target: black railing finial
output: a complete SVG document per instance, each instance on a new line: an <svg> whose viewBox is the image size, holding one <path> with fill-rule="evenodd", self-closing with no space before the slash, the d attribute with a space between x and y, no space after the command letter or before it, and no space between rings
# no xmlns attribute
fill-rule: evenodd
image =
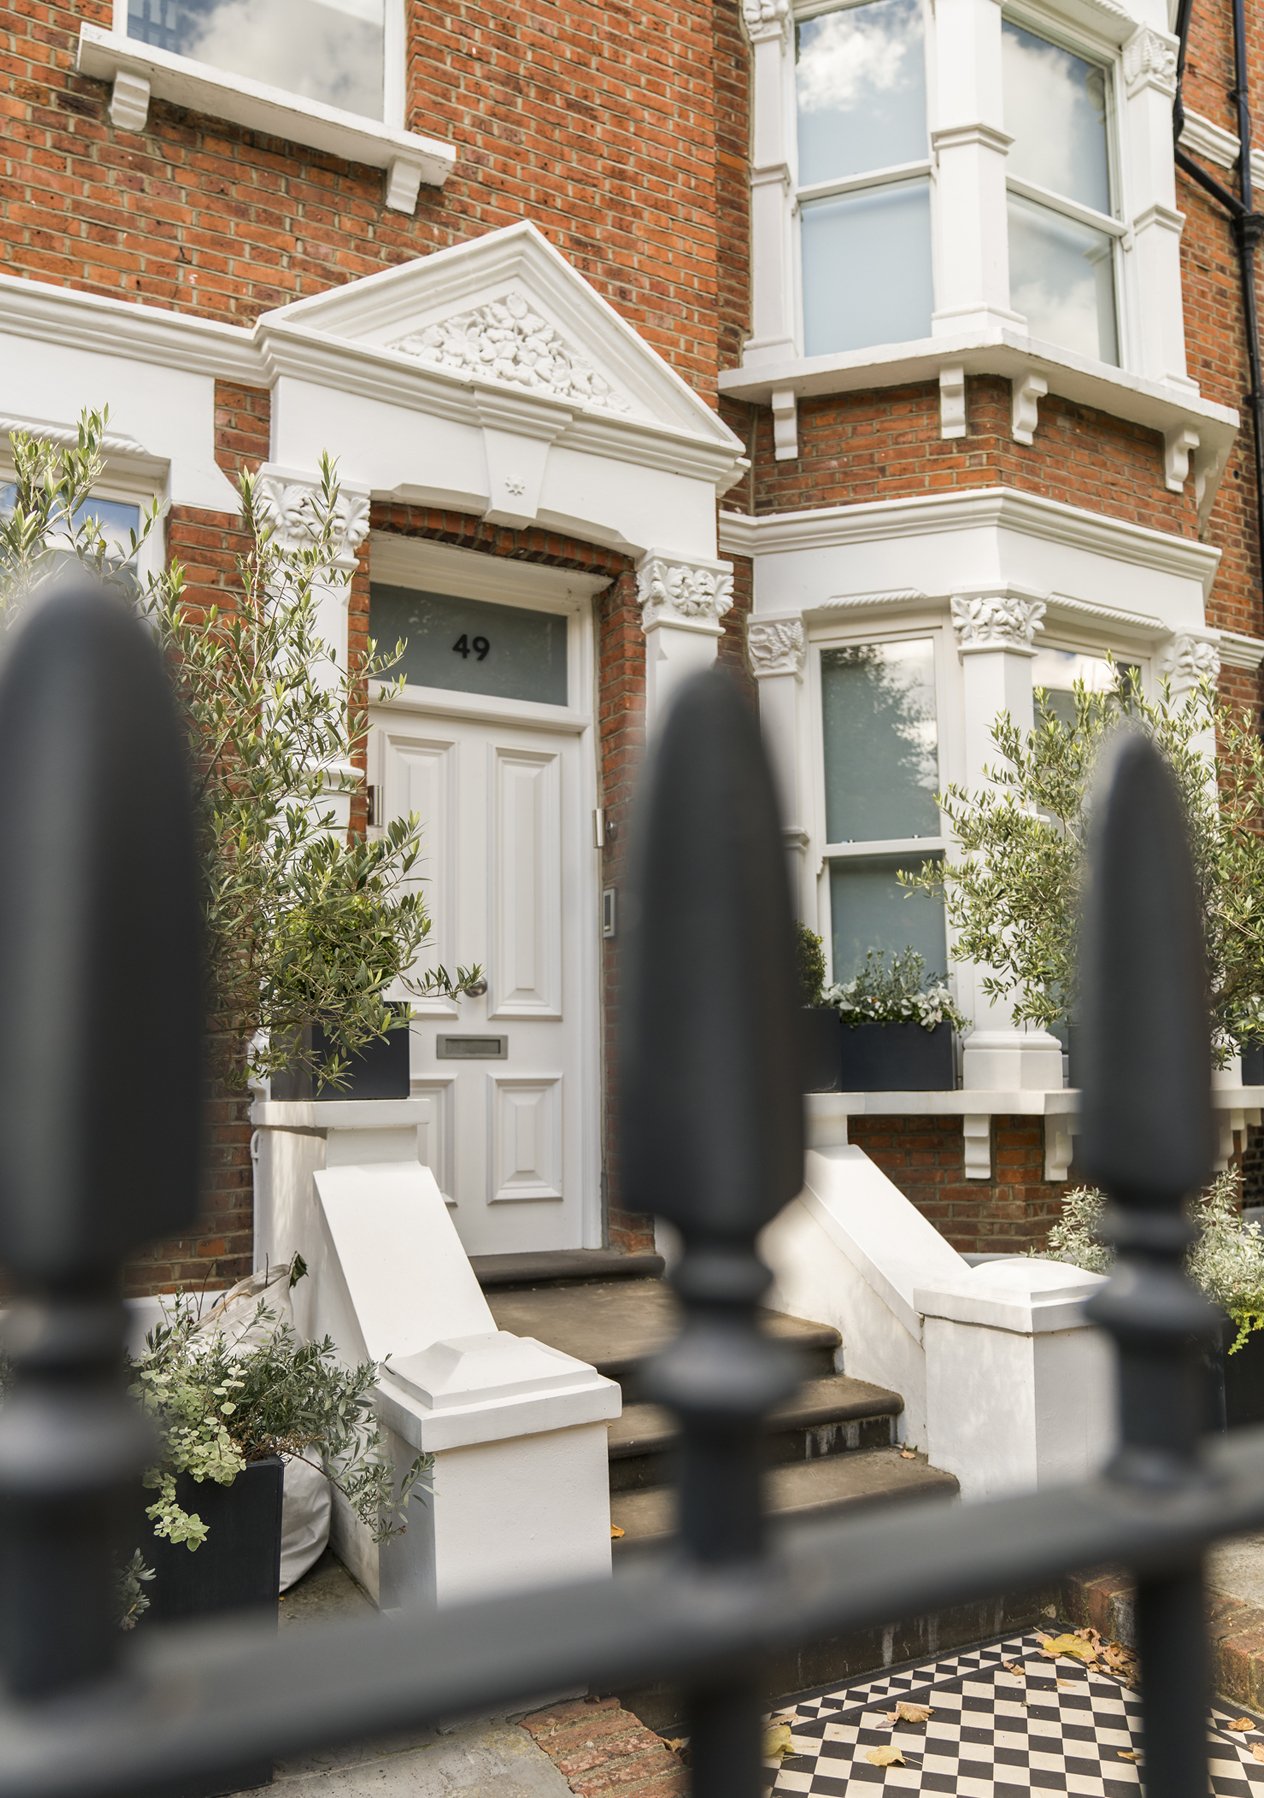
<svg viewBox="0 0 1264 1798"><path fill-rule="evenodd" d="M622 1165L626 1202L664 1217L681 1231L683 1251L670 1277L685 1307L682 1331L651 1369L651 1393L680 1417L679 1492L681 1552L696 1570L730 1580L756 1564L763 1550L761 1435L765 1416L798 1382L790 1357L759 1330L757 1306L771 1276L757 1253L757 1234L803 1186L803 1123L791 907L778 809L757 719L727 674L712 672L694 677L677 696L646 770L640 804L624 994ZM761 1789L759 1690L752 1673L686 1695L695 1798L756 1798Z"/></svg>
<svg viewBox="0 0 1264 1798"><path fill-rule="evenodd" d="M202 1020L199 961L200 904L184 738L159 651L146 629L107 591L84 576L40 602L15 632L0 670L0 836L5 862L0 885L0 1263L14 1286L5 1335L14 1380L0 1417L0 1675L16 1694L41 1698L107 1670L118 1640L111 1540L119 1502L138 1486L149 1437L123 1390L121 1274L126 1255L145 1241L188 1225L196 1217Z"/></svg>

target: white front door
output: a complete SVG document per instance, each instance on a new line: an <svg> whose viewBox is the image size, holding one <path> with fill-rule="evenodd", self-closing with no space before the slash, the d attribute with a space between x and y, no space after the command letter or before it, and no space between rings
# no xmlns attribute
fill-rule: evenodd
<svg viewBox="0 0 1264 1798"><path fill-rule="evenodd" d="M463 1244L472 1255L570 1248L600 1242L597 970L599 937L591 730L569 708L432 690L424 701L411 679L403 697L375 712L375 767L383 818L415 812L421 824L422 855L416 871L433 924L421 965L480 965L487 989L450 1001L414 1000L412 1093L429 1101L421 1148L451 1206ZM428 650L431 674L437 645L454 657L451 678L486 682L475 657L449 645L489 642L494 656L502 607L463 600L456 624L485 622L483 629L451 629L451 603L415 594L409 615L418 641L417 608L432 600L443 608Z"/></svg>

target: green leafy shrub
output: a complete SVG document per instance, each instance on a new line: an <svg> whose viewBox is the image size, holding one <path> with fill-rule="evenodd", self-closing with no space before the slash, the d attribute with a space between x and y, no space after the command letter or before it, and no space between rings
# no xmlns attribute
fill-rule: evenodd
<svg viewBox="0 0 1264 1798"><path fill-rule="evenodd" d="M905 886L943 895L956 958L982 965L981 989L991 998L1009 1000L1015 1019L1048 1028L1074 1015L1077 1000L1076 937L1093 771L1104 742L1123 718L1151 738L1173 772L1188 830L1202 902L1217 1055L1227 1057L1230 1039L1250 1041L1264 1036L1264 752L1253 717L1221 705L1207 682L1179 702L1146 699L1132 670L1121 670L1114 690L1097 692L1075 684L1073 719L1061 720L1038 690L1035 727L1026 734L1003 712L991 727L998 758L978 791L952 785L938 798L958 847L953 859L900 873ZM1213 733L1218 747L1215 785L1202 747Z"/></svg>
<svg viewBox="0 0 1264 1798"><path fill-rule="evenodd" d="M923 956L910 948L892 956L888 964L884 951L870 950L860 971L851 980L825 988L824 1002L837 1009L848 1028L872 1022L914 1023L928 1030L946 1022L962 1030L966 1024L943 977L927 977Z"/></svg>
<svg viewBox="0 0 1264 1798"><path fill-rule="evenodd" d="M353 764L368 735L367 682L387 677L403 649L380 655L374 645L341 667L317 627L320 589L346 578L333 564L341 495L333 465L322 457L320 490L304 501L299 547L280 542L259 489L249 474L239 480L246 549L237 559L237 589L223 606L194 604L176 562L156 577L140 572L141 552L159 526L156 502L122 554L110 550L88 501L103 474L106 413L84 413L75 445L58 445L18 431L10 437L16 473L12 507L0 520L0 621L15 617L24 599L77 563L123 594L152 625L167 655L188 732L204 873L208 1009L224 1072L257 1079L289 1067L307 1068L332 1087L342 1083L350 1056L408 1019L390 1006L387 993L459 992L477 969L415 971L431 924L415 877L422 837L416 817L393 819L372 840L338 829L335 797L359 787ZM306 1027L322 1024L330 1048L318 1063L304 1042Z"/></svg>
<svg viewBox="0 0 1264 1798"><path fill-rule="evenodd" d="M796 959L800 1004L805 1007L817 1007L822 1004L826 970L826 963L822 938L800 921L796 923Z"/></svg>
<svg viewBox="0 0 1264 1798"><path fill-rule="evenodd" d="M195 1549L207 1536L207 1526L196 1512L185 1510L176 1499L177 1476L229 1486L249 1463L275 1455L290 1455L322 1467L377 1542L402 1531L407 1500L432 1467L432 1457L418 1455L398 1484L376 1413L373 1394L379 1367L371 1361L346 1367L337 1360L332 1340L304 1341L261 1299L245 1331L202 1327L194 1301L184 1293L171 1298L168 1319L148 1334L144 1351L131 1362L132 1393L159 1425L164 1454L143 1480L157 1495L146 1511L156 1535Z"/></svg>
<svg viewBox="0 0 1264 1798"><path fill-rule="evenodd" d="M1230 1317L1238 1331L1229 1352L1238 1350L1251 1332L1264 1327L1264 1233L1258 1224L1245 1220L1240 1209L1241 1178L1236 1169L1220 1173L1191 1209L1198 1234L1188 1253L1188 1271L1205 1295ZM1078 1187L1065 1196L1061 1216L1052 1227L1041 1255L1096 1273L1107 1273L1114 1258L1102 1234L1102 1220L1107 1201L1099 1189Z"/></svg>

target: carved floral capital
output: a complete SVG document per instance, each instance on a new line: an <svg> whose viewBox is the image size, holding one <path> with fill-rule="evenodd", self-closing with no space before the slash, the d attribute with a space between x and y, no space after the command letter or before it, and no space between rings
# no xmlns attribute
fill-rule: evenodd
<svg viewBox="0 0 1264 1798"><path fill-rule="evenodd" d="M1214 639L1187 632L1178 632L1173 634L1159 659L1159 672L1178 689L1192 687L1205 679L1214 682L1219 678L1221 664L1218 646Z"/></svg>
<svg viewBox="0 0 1264 1798"><path fill-rule="evenodd" d="M951 615L959 646L962 650L983 648L1031 650L1035 631L1040 625L1046 610L1045 601L1006 594L981 596L953 596L951 603Z"/></svg>
<svg viewBox="0 0 1264 1798"><path fill-rule="evenodd" d="M641 603L643 629L662 623L682 622L716 625L732 605L733 574L729 565L675 562L662 555L650 555L638 570L638 596Z"/></svg>
<svg viewBox="0 0 1264 1798"><path fill-rule="evenodd" d="M297 548L308 548L319 538L322 501L321 483L315 478L265 468L258 477L257 492L260 512L284 545ZM353 566L360 546L369 530L370 496L367 491L341 487L334 509L330 559L339 567Z"/></svg>
<svg viewBox="0 0 1264 1798"><path fill-rule="evenodd" d="M770 620L766 621L752 621L748 628L747 647L749 664L756 678L777 675L801 675L804 666L806 650L806 637L803 625L799 620Z"/></svg>
<svg viewBox="0 0 1264 1798"><path fill-rule="evenodd" d="M752 39L771 35L787 28L791 15L791 0L742 0L742 17L748 33Z"/></svg>
<svg viewBox="0 0 1264 1798"><path fill-rule="evenodd" d="M1146 25L1139 30L1125 43L1123 51L1123 68L1126 86L1130 91L1142 83L1148 83L1168 94L1175 94L1178 49L1176 41Z"/></svg>

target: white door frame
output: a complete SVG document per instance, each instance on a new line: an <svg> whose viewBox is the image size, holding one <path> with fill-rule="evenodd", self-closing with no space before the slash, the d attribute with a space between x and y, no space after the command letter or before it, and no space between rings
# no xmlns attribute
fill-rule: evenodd
<svg viewBox="0 0 1264 1798"><path fill-rule="evenodd" d="M568 634L567 707L410 685L384 705L377 682L370 690L369 782L382 786L384 733L393 719L456 718L573 735L578 739L581 798L581 837L590 851L583 858L583 887L577 898L579 915L591 921L575 948L581 1005L577 1031L580 1051L576 1073L584 1186L581 1201L582 1245L600 1248L604 1235L602 1164L602 1102L604 1071L599 853L592 824L598 803L598 759L600 751L596 719L595 595L609 585L610 576L588 575L457 548L399 534L374 531L370 541L370 576L377 582L566 614L573 622Z"/></svg>

